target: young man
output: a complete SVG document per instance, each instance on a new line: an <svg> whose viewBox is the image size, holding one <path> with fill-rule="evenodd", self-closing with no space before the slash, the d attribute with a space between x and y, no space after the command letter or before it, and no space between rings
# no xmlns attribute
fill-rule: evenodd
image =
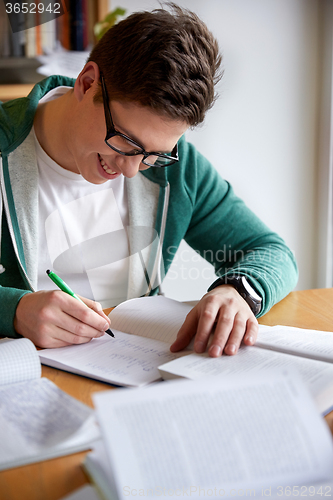
<svg viewBox="0 0 333 500"><path fill-rule="evenodd" d="M185 131L201 122L215 99L214 86L219 78L220 57L216 40L197 16L171 4L169 10L135 13L108 31L96 46L76 81L60 76L53 76L36 85L27 98L3 104L0 111L2 222L0 293L0 332L2 336L30 338L39 347L55 347L86 342L103 334L110 322L101 310L133 297L156 294L182 238L214 265L219 278L188 316L171 350L181 350L195 336L195 351L206 351L209 335L213 333L208 353L212 356L236 353L242 341L249 346L255 343L258 327L256 317L263 314L293 288L297 279L297 268L292 254L280 237L268 229L234 194L230 186L184 137ZM51 267L83 298L88 307L61 291L56 291L44 272Z"/></svg>

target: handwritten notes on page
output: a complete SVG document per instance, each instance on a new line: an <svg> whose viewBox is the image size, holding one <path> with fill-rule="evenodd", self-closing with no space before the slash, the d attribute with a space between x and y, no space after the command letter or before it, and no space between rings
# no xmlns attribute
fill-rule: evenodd
<svg viewBox="0 0 333 500"><path fill-rule="evenodd" d="M169 349L171 344L175 339L178 331L192 306L160 296L134 299L125 302L116 307L110 314L112 331L116 334L114 339L107 335L98 339L94 339L89 343L39 351L39 355L42 363L51 366L117 385L137 387L159 380L161 377L157 367L189 352L171 353Z"/></svg>
<svg viewBox="0 0 333 500"><path fill-rule="evenodd" d="M179 357L169 351L169 345L162 342L124 333L114 329L115 339L110 338L107 334L86 344L69 346L61 348L38 351L42 363L53 367L58 368L106 382L117 385L132 387L138 387L161 379L157 366Z"/></svg>

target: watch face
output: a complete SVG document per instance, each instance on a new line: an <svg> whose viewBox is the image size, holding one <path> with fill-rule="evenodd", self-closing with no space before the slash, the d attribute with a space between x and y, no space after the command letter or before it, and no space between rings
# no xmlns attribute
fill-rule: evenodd
<svg viewBox="0 0 333 500"><path fill-rule="evenodd" d="M260 301L262 300L261 298L251 286L248 282L244 276L242 278L242 283L244 287L250 296L251 296L256 300Z"/></svg>

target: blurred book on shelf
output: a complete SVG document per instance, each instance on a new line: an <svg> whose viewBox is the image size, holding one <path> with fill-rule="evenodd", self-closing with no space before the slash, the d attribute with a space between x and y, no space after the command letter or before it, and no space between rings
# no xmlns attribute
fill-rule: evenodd
<svg viewBox="0 0 333 500"><path fill-rule="evenodd" d="M34 11L22 12L24 4L18 4L17 11L10 14L4 2L0 2L0 57L34 57L51 52L55 49L58 41L66 50L72 50L85 51L94 44L94 26L102 12L98 5L99 1L89 0L68 0L62 2L62 15L52 17L47 9L53 4L46 0L37 4ZM12 28L15 21L15 29Z"/></svg>
<svg viewBox="0 0 333 500"><path fill-rule="evenodd" d="M65 51L76 51L78 63L85 61L89 52L96 41L93 27L107 15L110 5L109 0L62 0L58 4L48 0L44 0L35 4L17 3L11 2L11 14L7 2L0 2L0 84L27 83L34 83L42 79L48 73L50 66L54 69L63 63L68 76L76 76L76 70L70 71L69 65L76 60L76 56L69 56L69 60L64 54ZM23 6L35 5L34 11L23 12ZM54 54L54 61L51 65L51 58ZM41 73L36 71L40 65ZM64 73L60 70L56 73ZM43 59L47 55L47 60Z"/></svg>

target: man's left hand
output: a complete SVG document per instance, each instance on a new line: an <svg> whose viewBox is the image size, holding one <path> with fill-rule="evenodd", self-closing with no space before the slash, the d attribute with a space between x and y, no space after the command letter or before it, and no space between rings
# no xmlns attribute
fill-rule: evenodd
<svg viewBox="0 0 333 500"><path fill-rule="evenodd" d="M196 353L201 353L205 352L209 341L208 354L212 357L219 357L224 353L230 355L236 354L242 341L247 345L253 345L257 339L258 329L258 323L249 306L236 290L231 285L222 285L205 294L199 302L190 312L187 316L185 321L178 333L176 341L172 344L170 350L176 352L186 347L194 336L194 349ZM211 333L212 337L210 342Z"/></svg>

